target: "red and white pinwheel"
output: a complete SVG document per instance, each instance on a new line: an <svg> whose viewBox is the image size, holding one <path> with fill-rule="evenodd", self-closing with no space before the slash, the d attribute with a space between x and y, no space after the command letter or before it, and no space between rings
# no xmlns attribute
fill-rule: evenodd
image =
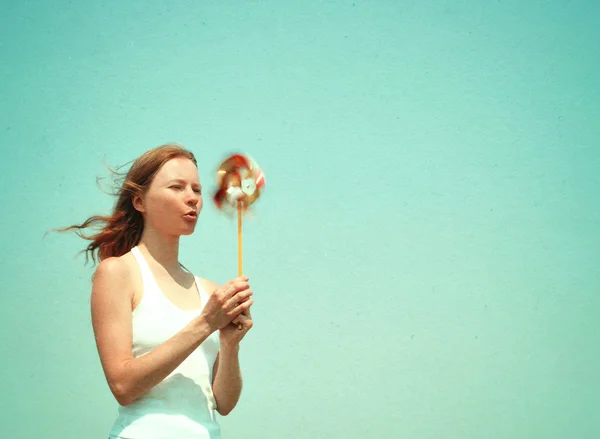
<svg viewBox="0 0 600 439"><path fill-rule="evenodd" d="M217 181L218 189L214 196L214 201L218 209L229 214L235 211L242 212L247 211L252 204L258 199L265 186L265 178L263 173L254 160L246 156L239 154L234 154L226 159L219 167L217 173Z"/></svg>

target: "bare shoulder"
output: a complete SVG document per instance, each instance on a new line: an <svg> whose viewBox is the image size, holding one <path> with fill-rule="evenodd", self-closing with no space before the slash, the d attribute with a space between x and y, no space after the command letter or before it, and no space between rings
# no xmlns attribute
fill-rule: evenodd
<svg viewBox="0 0 600 439"><path fill-rule="evenodd" d="M99 294L104 295L118 292L122 295L123 291L131 292L132 290L133 268L131 260L132 257L129 253L119 257L110 257L101 261L98 265L93 276L93 285L92 294L97 295Z"/></svg>
<svg viewBox="0 0 600 439"><path fill-rule="evenodd" d="M122 285L131 278L132 267L127 254L119 257L110 257L101 261L98 265L93 276L94 284L101 283L118 283Z"/></svg>
<svg viewBox="0 0 600 439"><path fill-rule="evenodd" d="M94 274L94 279L98 278L113 277L122 277L127 275L129 271L129 267L125 260L123 256L119 257L110 257L105 259L100 262Z"/></svg>

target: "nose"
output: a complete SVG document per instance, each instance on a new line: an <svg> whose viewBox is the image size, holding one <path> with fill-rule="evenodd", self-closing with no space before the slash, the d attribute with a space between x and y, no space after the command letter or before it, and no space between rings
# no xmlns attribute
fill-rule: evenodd
<svg viewBox="0 0 600 439"><path fill-rule="evenodd" d="M192 207L194 207L198 205L200 201L201 197L201 195L190 189L191 190L187 191L186 198L186 204Z"/></svg>

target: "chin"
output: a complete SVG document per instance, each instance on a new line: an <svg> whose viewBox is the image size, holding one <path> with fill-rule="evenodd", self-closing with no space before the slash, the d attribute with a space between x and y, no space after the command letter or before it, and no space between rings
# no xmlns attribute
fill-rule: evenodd
<svg viewBox="0 0 600 439"><path fill-rule="evenodd" d="M162 232L166 235L175 237L176 236L187 236L192 235L195 231L195 225L189 225L191 226L180 228L182 227L173 228L169 230L163 230Z"/></svg>
<svg viewBox="0 0 600 439"><path fill-rule="evenodd" d="M188 227L181 231L181 235L185 236L192 235L195 231L196 225L195 225Z"/></svg>

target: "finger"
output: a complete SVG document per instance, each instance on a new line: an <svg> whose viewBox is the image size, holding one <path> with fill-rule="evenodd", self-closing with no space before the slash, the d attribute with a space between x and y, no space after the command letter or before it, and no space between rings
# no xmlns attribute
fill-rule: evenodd
<svg viewBox="0 0 600 439"><path fill-rule="evenodd" d="M237 282L233 282L230 286L230 292L227 297L228 298L229 298L238 293L249 289L250 288L248 283L240 281L235 281Z"/></svg>
<svg viewBox="0 0 600 439"><path fill-rule="evenodd" d="M237 301L237 303L242 303L244 302L253 295L253 291L251 289L247 289L237 293L232 299Z"/></svg>
<svg viewBox="0 0 600 439"><path fill-rule="evenodd" d="M242 322L240 321L242 320L234 320L230 323L232 324L238 328L238 330L242 330L244 327Z"/></svg>
<svg viewBox="0 0 600 439"><path fill-rule="evenodd" d="M247 283L240 281L232 281L224 286L221 291L220 297L222 298L223 302L227 301L229 299L239 292L248 289L249 285Z"/></svg>
<svg viewBox="0 0 600 439"><path fill-rule="evenodd" d="M247 289L236 294L224 303L224 307L228 310L233 308L241 303L245 302L253 293L251 290Z"/></svg>
<svg viewBox="0 0 600 439"><path fill-rule="evenodd" d="M238 327L238 329L242 329L243 325L243 322L248 319L248 318L243 315L243 313L240 313L233 319L231 323Z"/></svg>
<svg viewBox="0 0 600 439"><path fill-rule="evenodd" d="M238 313L236 314L234 309L231 314L235 316L231 319L231 323L235 324L236 325L241 325L244 320L251 319L251 316L246 316L243 309ZM244 305L240 305L240 306L236 308L236 310L242 308L243 306Z"/></svg>
<svg viewBox="0 0 600 439"><path fill-rule="evenodd" d="M243 329L242 324L244 320L252 319L248 311L250 307L253 303L253 299L248 299L248 300L240 304L230 312L226 314L230 318L233 316L231 323L237 326L241 330Z"/></svg>
<svg viewBox="0 0 600 439"><path fill-rule="evenodd" d="M242 317L240 320L240 324L243 328L244 330L248 330L253 326L253 322L252 319L249 318L242 315Z"/></svg>
<svg viewBox="0 0 600 439"><path fill-rule="evenodd" d="M241 312L241 316L242 315L248 318L251 318L250 308L246 309Z"/></svg>
<svg viewBox="0 0 600 439"><path fill-rule="evenodd" d="M240 304L236 307L235 307L231 313L231 315L235 315L236 316L242 314L242 312L246 310L255 302L251 298L246 301Z"/></svg>
<svg viewBox="0 0 600 439"><path fill-rule="evenodd" d="M249 317L246 316L242 313L241 313L235 317L233 321L234 322L237 324L239 323L243 323L245 321L249 320Z"/></svg>
<svg viewBox="0 0 600 439"><path fill-rule="evenodd" d="M237 287L235 288L240 288L240 286L248 285L248 278L244 276L243 276L232 279L227 284L227 285L231 285Z"/></svg>
<svg viewBox="0 0 600 439"><path fill-rule="evenodd" d="M240 314L232 323L237 326L238 330L249 330L253 326L253 322L251 318L246 317L242 314Z"/></svg>
<svg viewBox="0 0 600 439"><path fill-rule="evenodd" d="M245 281L241 281L241 280L235 283L236 288L238 292L241 291L243 291L250 288L249 283Z"/></svg>

